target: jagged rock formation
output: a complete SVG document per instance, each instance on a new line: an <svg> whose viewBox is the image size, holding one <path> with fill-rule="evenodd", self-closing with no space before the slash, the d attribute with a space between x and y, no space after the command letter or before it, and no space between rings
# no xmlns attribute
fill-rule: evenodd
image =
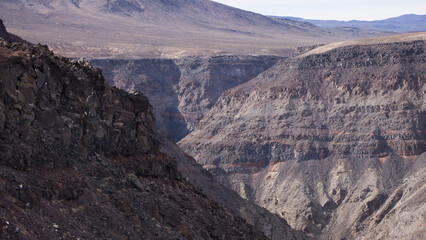
<svg viewBox="0 0 426 240"><path fill-rule="evenodd" d="M101 68L109 83L113 85L131 92L137 90L143 92L154 106L154 112L158 126L176 141L178 141L194 130L195 126L210 109L224 91L238 85L248 81L275 64L280 58L272 56L243 56L225 55L207 57L195 56L176 59L108 60L91 60L95 65Z"/></svg>
<svg viewBox="0 0 426 240"><path fill-rule="evenodd" d="M45 46L32 46L0 41L0 239L7 239L267 239L260 232L255 230L241 218L231 214L221 206L211 200L199 189L184 179L178 169L176 158L159 151L163 144L155 129L152 108L147 98L140 93L128 93L108 85L98 69L83 61L74 62L55 55Z"/></svg>
<svg viewBox="0 0 426 240"><path fill-rule="evenodd" d="M234 8L208 0L61 0L15 0L13 1L0 1L0 15L8 23L11 30L32 42L40 42L45 43L56 52L66 57L81 58L116 58L137 59L150 57L173 58L185 56L228 54L248 55L252 54L288 56L294 47L333 42L348 39L353 39L370 36L371 37L390 33L367 31L360 31L354 28L338 29L324 29L309 23L283 19L275 19L255 13Z"/></svg>
<svg viewBox="0 0 426 240"><path fill-rule="evenodd" d="M4 38L3 39L8 41L24 43L28 43L28 42L19 37L15 35L10 33L7 31L2 19L0 19L0 38Z"/></svg>
<svg viewBox="0 0 426 240"><path fill-rule="evenodd" d="M180 146L213 173L216 178L245 197L285 218L292 227L322 239L422 239L426 231L424 226L426 209L425 189L426 141L426 84L426 33L392 38L323 46L297 57L282 61L252 80L225 92L212 109L200 122L197 129L180 142Z"/></svg>

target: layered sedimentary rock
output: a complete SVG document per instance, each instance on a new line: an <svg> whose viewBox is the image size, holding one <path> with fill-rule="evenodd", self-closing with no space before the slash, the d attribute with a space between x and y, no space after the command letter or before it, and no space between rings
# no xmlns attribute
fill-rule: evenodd
<svg viewBox="0 0 426 240"><path fill-rule="evenodd" d="M179 142L180 146L213 173L216 178L245 197L285 218L291 226L318 238L329 239L420 239L424 236L426 229L424 225L426 208L425 202L426 98L426 54L425 33L346 44L326 45L300 56L281 61L254 79L225 92L212 109L200 122L196 130Z"/></svg>
<svg viewBox="0 0 426 240"><path fill-rule="evenodd" d="M160 151L164 144L156 131L151 106L147 98L139 92L129 93L109 86L99 70L94 68L87 62L73 62L55 55L44 46L32 46L0 41L0 235L1 239L264 239L267 238L241 218L231 214L220 205L208 198L202 191L183 178L179 170L177 159Z"/></svg>
<svg viewBox="0 0 426 240"><path fill-rule="evenodd" d="M174 59L108 60L91 60L95 65L101 68L110 84L129 91L137 90L143 92L154 106L154 111L158 126L176 141L180 140L193 130L198 122L213 105L224 91L252 79L276 63L280 59L273 56L243 56L226 55L222 56L202 57L198 56Z"/></svg>

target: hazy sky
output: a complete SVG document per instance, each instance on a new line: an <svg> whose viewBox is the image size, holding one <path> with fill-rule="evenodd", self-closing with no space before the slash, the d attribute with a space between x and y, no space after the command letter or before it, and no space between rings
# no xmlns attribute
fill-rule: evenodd
<svg viewBox="0 0 426 240"><path fill-rule="evenodd" d="M267 15L301 17L307 19L347 20L379 20L387 18L394 17L409 13L420 14L426 14L426 0L212 0L231 6Z"/></svg>

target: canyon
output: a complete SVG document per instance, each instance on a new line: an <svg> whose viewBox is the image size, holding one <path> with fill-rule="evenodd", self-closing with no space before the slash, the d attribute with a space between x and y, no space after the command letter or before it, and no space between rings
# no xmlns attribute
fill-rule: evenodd
<svg viewBox="0 0 426 240"><path fill-rule="evenodd" d="M377 239L421 239L425 229L421 224L424 219L424 153L425 149L424 70L424 33L340 42L308 48L301 48L292 58L234 56L190 57L175 59L112 60L93 60L95 65L102 68L110 83L130 91L141 90L159 107L156 111L159 126L175 140L187 135L179 144L188 154L194 157L223 184L239 193L242 197L279 215L294 228L320 239L353 239L362 237ZM409 223L416 227L404 229Z"/></svg>
<svg viewBox="0 0 426 240"><path fill-rule="evenodd" d="M319 239L423 239L425 232L424 222L425 206L426 122L425 99L426 57L425 32L393 37L338 43L322 46L298 56L280 61L275 65L252 80L224 92L217 102L199 123L195 130L179 142L180 146L206 168L222 183L238 192L241 196L285 218L292 227Z"/></svg>
<svg viewBox="0 0 426 240"><path fill-rule="evenodd" d="M263 16L206 0L16 0L0 1L0 14L14 34L8 32L0 20L0 239L322 239L326 240L397 239L423 240L426 233L426 85L426 33L393 34L422 28L406 21L422 22L424 17L409 15L373 23L359 22L355 25L324 21L325 28L294 19Z"/></svg>
<svg viewBox="0 0 426 240"><path fill-rule="evenodd" d="M291 229L284 220L246 201L218 183L190 157L183 155L177 145L156 129L151 105L147 97L139 92L129 93L108 85L100 70L85 61L73 61L54 54L46 46L23 44L0 39L0 196L0 238L5 239L192 239L280 239L283 235L287 239L305 239L304 234ZM233 203L224 205L223 201L231 199ZM210 189L203 190L206 185Z"/></svg>

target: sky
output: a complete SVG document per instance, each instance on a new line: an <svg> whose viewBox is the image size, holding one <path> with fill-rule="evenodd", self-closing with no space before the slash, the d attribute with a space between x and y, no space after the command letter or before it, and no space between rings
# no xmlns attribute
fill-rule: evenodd
<svg viewBox="0 0 426 240"><path fill-rule="evenodd" d="M266 15L299 17L307 19L330 20L380 20L388 18L395 17L406 14L426 14L426 0L213 0L227 5L254 12Z"/></svg>

